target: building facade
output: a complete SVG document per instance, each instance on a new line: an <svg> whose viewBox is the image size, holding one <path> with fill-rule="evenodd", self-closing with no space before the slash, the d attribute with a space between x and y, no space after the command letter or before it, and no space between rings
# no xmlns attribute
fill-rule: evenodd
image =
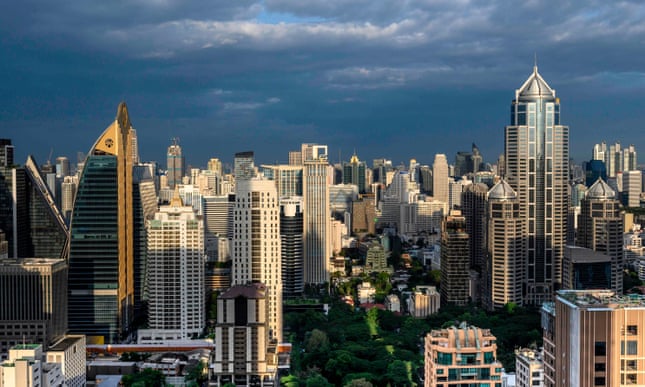
<svg viewBox="0 0 645 387"><path fill-rule="evenodd" d="M441 241L441 305L451 304L465 306L470 301L469 294L469 283L470 279L469 270L470 263L469 254L469 237L466 231L466 221L459 211L453 210L444 220L442 224Z"/></svg>
<svg viewBox="0 0 645 387"><path fill-rule="evenodd" d="M182 184L182 179L184 175L185 171L185 159L182 153L182 149L178 143L178 138L173 138L173 144L168 147L167 152L167 184L169 188L174 189L175 185Z"/></svg>
<svg viewBox="0 0 645 387"><path fill-rule="evenodd" d="M287 298L300 296L304 291L304 267L303 244L303 202L301 197L281 197L279 202L280 204L280 226L282 273L283 297Z"/></svg>
<svg viewBox="0 0 645 387"><path fill-rule="evenodd" d="M511 107L511 124L505 128L505 179L516 192L520 203L521 217L527 220L526 227L527 248L526 273L526 303L538 305L544 301L552 299L554 292L561 283L561 268L567 233L569 153L569 128L560 124L560 102L555 93L541 76L535 66L532 74L516 92Z"/></svg>

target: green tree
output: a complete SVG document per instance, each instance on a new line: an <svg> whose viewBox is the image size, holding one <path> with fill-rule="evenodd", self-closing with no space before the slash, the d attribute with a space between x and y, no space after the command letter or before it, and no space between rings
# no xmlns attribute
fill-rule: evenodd
<svg viewBox="0 0 645 387"><path fill-rule="evenodd" d="M187 367L185 374L185 382L193 382L197 385L200 385L208 379L207 366L206 362L200 360L200 362Z"/></svg>
<svg viewBox="0 0 645 387"><path fill-rule="evenodd" d="M306 387L333 387L333 384L329 383L327 379L321 375L320 374L316 374L311 377L308 378L306 382Z"/></svg>
<svg viewBox="0 0 645 387"><path fill-rule="evenodd" d="M354 379L344 385L346 387L373 387L373 385L371 382L364 378L360 378L358 379Z"/></svg>
<svg viewBox="0 0 645 387"><path fill-rule="evenodd" d="M162 387L166 386L165 377L161 371L154 370L150 369L144 369L143 371L134 374L126 375L122 378L122 382L124 387Z"/></svg>
<svg viewBox="0 0 645 387"><path fill-rule="evenodd" d="M409 364L403 361L399 360L395 360L387 366L387 372L386 376L393 386L412 386L411 373Z"/></svg>

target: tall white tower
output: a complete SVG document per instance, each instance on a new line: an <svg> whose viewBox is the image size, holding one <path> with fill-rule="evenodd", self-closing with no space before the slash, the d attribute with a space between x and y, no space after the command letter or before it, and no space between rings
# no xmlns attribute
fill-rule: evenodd
<svg viewBox="0 0 645 387"><path fill-rule="evenodd" d="M330 215L327 146L323 145L303 144L302 149L303 165L304 235L304 283L309 284L321 284L329 281L329 265L331 253L331 241L330 232L331 228Z"/></svg>
<svg viewBox="0 0 645 387"><path fill-rule="evenodd" d="M234 216L232 285L244 285L250 283L263 283L268 288L268 308L269 338L281 343L282 337L282 286L281 265L280 214L280 208L274 181L257 178L239 180L236 185L236 198Z"/></svg>
<svg viewBox="0 0 645 387"><path fill-rule="evenodd" d="M521 217L527 220L526 234L528 251L526 265L526 302L536 305L553 299L554 292L562 281L561 271L567 232L569 151L569 128L560 124L560 102L555 93L543 79L535 66L533 72L516 92L511 107L511 125L505 127L506 180L518 195Z"/></svg>
<svg viewBox="0 0 645 387"><path fill-rule="evenodd" d="M174 196L169 206L161 206L154 219L147 222L148 263L149 329L169 331L180 334L177 338L185 339L197 337L204 330L205 308L204 268L205 263L204 248L204 231L202 218L196 216L192 207L184 205L176 187Z"/></svg>
<svg viewBox="0 0 645 387"><path fill-rule="evenodd" d="M449 169L447 159L445 154L436 154L433 163L433 196L435 200L447 203L449 203Z"/></svg>

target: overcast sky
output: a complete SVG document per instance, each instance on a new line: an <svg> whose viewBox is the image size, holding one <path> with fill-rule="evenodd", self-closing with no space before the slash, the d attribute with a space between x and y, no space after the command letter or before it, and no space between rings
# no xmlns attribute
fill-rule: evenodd
<svg viewBox="0 0 645 387"><path fill-rule="evenodd" d="M332 161L348 160L354 150L371 165L372 158L385 157L398 164L413 158L430 165L436 153L446 153L452 163L458 150L470 150L471 142L477 143L486 161L494 162L503 149L503 135L514 93L531 73L536 55L540 73L561 98L562 122L570 127L571 155L579 161L590 157L592 144L602 141L635 144L639 152L645 152L645 6L639 1L581 1L355 0L225 0L221 1L131 0L25 0L3 7L0 18L0 137L12 138L21 164L29 153L43 164L53 147L53 156L66 155L75 161L77 151L86 152L115 117L118 102L125 100L138 135L141 158L165 163L165 152L173 137L179 138L188 163L203 167L211 156L230 161L236 151L255 150L256 163L286 162L288 150L298 149L302 141L328 144Z"/></svg>

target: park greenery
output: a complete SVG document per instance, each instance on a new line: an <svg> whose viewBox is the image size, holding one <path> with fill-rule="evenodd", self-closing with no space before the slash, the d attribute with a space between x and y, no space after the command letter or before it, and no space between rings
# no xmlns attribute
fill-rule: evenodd
<svg viewBox="0 0 645 387"><path fill-rule="evenodd" d="M285 325L287 338L293 345L291 364L291 374L281 380L282 386L293 387L326 386L412 386L421 385L419 376L423 374L423 339L428 332L458 324L463 321L481 328L490 329L497 338L497 356L508 372L514 370L514 348L541 345L540 319L538 310L522 308L511 304L500 312L488 312L473 305L466 307L445 306L436 314L424 319L398 315L389 311L373 308L367 311L353 308L341 302L334 302L327 315L318 311L294 312L285 314Z"/></svg>

